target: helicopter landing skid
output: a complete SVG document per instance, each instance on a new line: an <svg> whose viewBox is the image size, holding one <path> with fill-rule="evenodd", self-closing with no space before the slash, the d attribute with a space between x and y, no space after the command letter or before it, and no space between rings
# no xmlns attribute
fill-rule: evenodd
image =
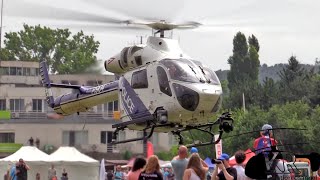
<svg viewBox="0 0 320 180"><path fill-rule="evenodd" d="M184 128L174 131L172 131L173 134L178 136L179 140L179 144L182 145L184 140L182 135L180 133L188 130L192 138L193 142L192 144L187 144L186 147L193 147L204 146L213 144L217 144L221 140L223 132L227 132L228 133L233 130L233 118L231 117L231 113L227 112L225 113L224 113L214 122L196 126L187 126ZM207 142L202 142L198 140L195 140L192 135L190 130L194 130L193 129L204 132L210 135L211 139ZM213 132L212 131L213 126L217 126L215 125L219 125L219 135L217 139L215 141L215 136Z"/></svg>
<svg viewBox="0 0 320 180"><path fill-rule="evenodd" d="M133 122L131 121L115 124L112 127L117 129L113 132L113 138L111 144L118 144L136 141L145 140L149 139L153 134L155 128L164 127L175 127L175 125L173 124L155 124L152 118L141 118L143 119L136 120ZM208 142L201 142L193 139L193 143L191 144L186 145L187 147L196 146L204 146L212 144L216 144L219 143L219 142L222 137L223 132L227 132L227 133L233 130L233 120L231 116L231 113L227 112L228 113L224 113L214 122L209 123L201 125L194 126L190 126L188 125L184 127L182 127L176 130L171 131L174 135L178 136L179 140L179 144L182 145L184 140L183 135L182 137L181 132L193 130L196 130L204 132L210 135L211 137L210 141ZM126 129L128 125L134 124L138 124L139 123L145 123L147 127L143 128L144 136L136 138L133 138L125 140L121 140L117 141L117 138L119 131L122 131ZM215 125L219 125L219 135L217 139L215 141L214 136L214 135L212 131L213 126L217 126ZM151 131L147 134L148 133L146 132L150 130Z"/></svg>
<svg viewBox="0 0 320 180"><path fill-rule="evenodd" d="M193 139L193 136L192 138L193 142L194 143L185 145L187 147L193 147L204 146L212 144L218 144L221 139L222 135L224 131L222 130L219 131L219 136L215 141L214 137L215 135L209 130L203 129L203 127L207 127L211 128L216 124L210 123L206 125L204 125L201 127L187 127L181 130L171 132L175 135L178 136L179 140L179 145L183 145L184 143L184 139L182 135L181 136L181 132L185 131L189 131L194 129L200 131L204 132L211 136L211 137L210 141L206 142L203 142ZM191 136L193 135L190 132Z"/></svg>
<svg viewBox="0 0 320 180"><path fill-rule="evenodd" d="M136 141L145 140L149 139L153 134L155 128L160 127L164 127L173 126L169 124L160 124L150 125L150 122L147 122L147 127L143 129L144 135L143 137L133 138L125 140L121 140L117 141L118 132L123 130L127 127L120 127L120 126L116 128L116 129L113 133L113 138L111 144L118 144L130 142ZM150 129L149 135L148 133L147 135L147 130L149 130Z"/></svg>

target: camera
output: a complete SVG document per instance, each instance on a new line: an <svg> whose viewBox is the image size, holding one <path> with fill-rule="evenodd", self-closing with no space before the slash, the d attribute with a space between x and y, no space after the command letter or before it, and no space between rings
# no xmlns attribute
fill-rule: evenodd
<svg viewBox="0 0 320 180"><path fill-rule="evenodd" d="M221 164L223 162L221 160L213 159L211 159L211 163L214 164Z"/></svg>

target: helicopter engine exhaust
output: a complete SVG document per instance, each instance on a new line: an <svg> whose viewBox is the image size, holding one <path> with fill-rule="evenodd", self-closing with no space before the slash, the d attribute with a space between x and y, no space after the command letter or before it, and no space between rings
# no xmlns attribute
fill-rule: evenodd
<svg viewBox="0 0 320 180"><path fill-rule="evenodd" d="M107 60L106 60L104 65L106 71L118 74L119 73L123 73L128 71L129 69L137 67L142 65L143 64L141 56L143 48L143 47L135 45L136 46L127 47L123 48L123 50L119 53Z"/></svg>

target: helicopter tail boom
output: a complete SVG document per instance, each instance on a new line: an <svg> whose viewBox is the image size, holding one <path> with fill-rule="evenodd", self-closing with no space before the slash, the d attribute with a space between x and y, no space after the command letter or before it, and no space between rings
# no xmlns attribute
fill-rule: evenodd
<svg viewBox="0 0 320 180"><path fill-rule="evenodd" d="M46 98L49 106L54 109L57 114L65 116L70 115L75 113L84 112L93 107L97 105L102 104L106 102L116 100L118 95L118 81L114 81L109 83L93 87L89 86L72 85L64 84L51 83L48 72L47 65L45 61L40 63L40 74L43 86L45 87ZM64 94L56 98L54 98L51 88L53 87L73 89L72 93Z"/></svg>

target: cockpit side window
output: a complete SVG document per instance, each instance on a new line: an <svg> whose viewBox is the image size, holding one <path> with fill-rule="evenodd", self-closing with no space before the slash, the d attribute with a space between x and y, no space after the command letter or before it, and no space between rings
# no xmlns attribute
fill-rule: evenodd
<svg viewBox="0 0 320 180"><path fill-rule="evenodd" d="M138 71L137 71L132 74L131 84L132 88L137 89L144 88L148 88L148 84L147 73L146 69Z"/></svg>
<svg viewBox="0 0 320 180"><path fill-rule="evenodd" d="M168 96L172 96L172 93L170 88L168 79L167 75L165 71L162 67L158 66L160 67L157 67L157 71L158 79L159 83L160 91L168 95Z"/></svg>

